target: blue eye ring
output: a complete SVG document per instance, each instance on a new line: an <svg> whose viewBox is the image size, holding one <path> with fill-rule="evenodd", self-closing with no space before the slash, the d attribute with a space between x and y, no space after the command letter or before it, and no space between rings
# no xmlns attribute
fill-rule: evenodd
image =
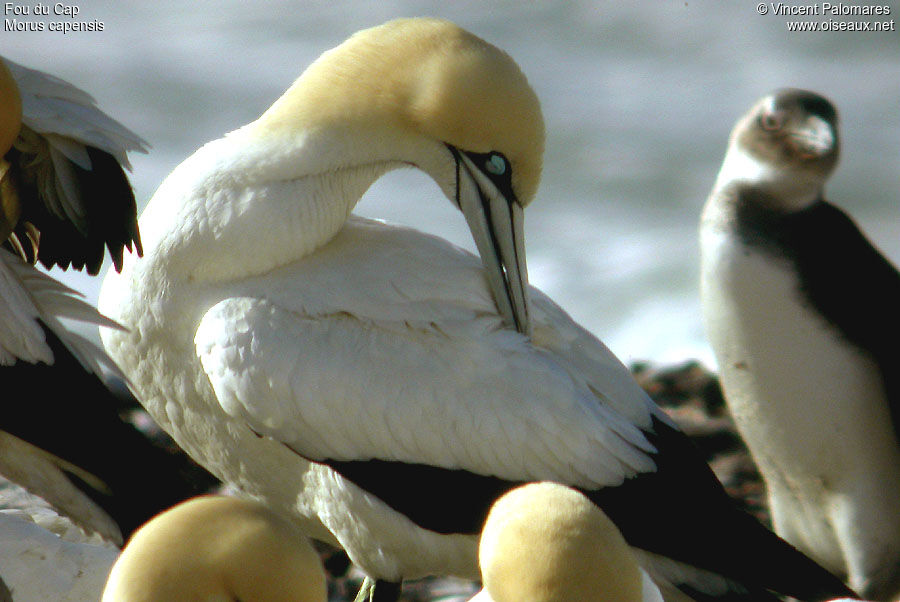
<svg viewBox="0 0 900 602"><path fill-rule="evenodd" d="M491 153L484 164L484 169L489 173L495 175L503 175L507 170L508 165L504 157L495 153Z"/></svg>

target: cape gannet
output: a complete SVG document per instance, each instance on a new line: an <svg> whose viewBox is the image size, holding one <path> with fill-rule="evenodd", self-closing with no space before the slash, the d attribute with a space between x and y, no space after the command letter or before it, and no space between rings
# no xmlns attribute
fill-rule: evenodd
<svg viewBox="0 0 900 602"><path fill-rule="evenodd" d="M823 189L839 158L838 115L830 102L816 93L785 88L760 99L735 125L719 176L704 210L701 224L703 313L709 338L715 352L728 405L765 479L776 531L836 574L846 577L854 590L879 600L895 597L900 586L900 451L896 434L900 396L895 377L900 359L895 339L900 330L900 275L843 211L824 200Z"/></svg>
<svg viewBox="0 0 900 602"><path fill-rule="evenodd" d="M126 151L145 151L145 144L133 133L101 112L88 94L52 76L0 59L0 240L6 248L0 248L0 369L4 390L14 393L0 411L0 473L49 502L56 510L85 529L120 545L130 532L159 511L197 493L214 479L185 479L185 462L153 444L120 415L130 410L130 403L115 397L99 379L101 372L119 373L111 359L92 342L66 327L62 318L115 328L115 324L79 298L78 294L24 261L38 259L48 265L84 267L96 274L106 246L119 266L124 248L140 250L134 197L120 162L127 166Z"/></svg>
<svg viewBox="0 0 900 602"><path fill-rule="evenodd" d="M734 507L694 448L644 393L613 354L538 290L526 289L521 211L536 195L545 133L538 99L510 56L449 22L431 19L400 19L362 32L319 57L260 119L202 147L165 179L140 218L145 258L127 257L121 274L110 273L101 290L100 308L129 330L102 329L103 344L124 370L143 404L184 449L212 472L282 514L296 517L310 535L340 544L369 576L391 582L437 573L477 578L477 536L492 502L517 484L537 480L558 481L581 489L607 513L660 578L667 577L686 590L765 600L764 587L811 600L850 594L841 583ZM386 172L408 165L428 173L467 219L482 260L422 232L349 215L365 190Z"/></svg>
<svg viewBox="0 0 900 602"><path fill-rule="evenodd" d="M115 562L102 595L102 602L152 602L183 600L235 600L259 602L327 602L326 578L319 555L297 526L259 504L234 498L209 496L192 499L160 514L138 530Z"/></svg>
<svg viewBox="0 0 900 602"><path fill-rule="evenodd" d="M603 512L579 491L554 483L532 483L508 492L492 506L481 535L479 550L479 563L485 590L473 599L484 602L569 602L575 600L588 600L594 602L663 602L662 596L647 574L639 566L636 558L617 528Z"/></svg>

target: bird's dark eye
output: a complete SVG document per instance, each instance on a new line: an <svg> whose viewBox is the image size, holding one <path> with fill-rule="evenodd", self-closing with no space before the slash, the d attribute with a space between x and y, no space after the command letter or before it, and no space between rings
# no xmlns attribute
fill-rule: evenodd
<svg viewBox="0 0 900 602"><path fill-rule="evenodd" d="M485 161L484 166L485 171L494 175L502 175L507 172L508 167L506 159L501 155L497 153L489 153Z"/></svg>
<svg viewBox="0 0 900 602"><path fill-rule="evenodd" d="M784 123L784 115L779 112L766 112L759 116L759 124L764 130L773 131L780 129Z"/></svg>

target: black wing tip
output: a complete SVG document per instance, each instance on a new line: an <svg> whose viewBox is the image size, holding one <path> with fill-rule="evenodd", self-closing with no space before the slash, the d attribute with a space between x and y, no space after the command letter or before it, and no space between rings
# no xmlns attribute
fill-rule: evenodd
<svg viewBox="0 0 900 602"><path fill-rule="evenodd" d="M630 545L722 576L750 591L770 591L804 600L818 601L857 596L844 583L768 529L751 515L739 509L725 491L692 441L677 429L655 418L647 438L659 451L654 457L657 463L657 472L639 474L617 487L585 492L617 525ZM661 513L654 500L666 500L667 511ZM733 600L753 600L745 596Z"/></svg>
<svg viewBox="0 0 900 602"><path fill-rule="evenodd" d="M92 168L86 170L72 163L81 202L85 210L86 232L82 232L70 221L52 214L42 201L33 185L29 197L30 201L23 210L22 221L30 223L41 234L35 256L47 268L86 270L90 275L97 275L102 267L105 251L109 251L117 272L122 270L124 249L136 249L139 256L144 255L138 228L136 200L125 170L115 157L105 151L92 147L86 147Z"/></svg>

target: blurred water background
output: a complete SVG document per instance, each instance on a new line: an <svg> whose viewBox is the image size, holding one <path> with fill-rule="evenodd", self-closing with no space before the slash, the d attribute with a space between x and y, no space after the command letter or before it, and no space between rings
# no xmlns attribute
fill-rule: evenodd
<svg viewBox="0 0 900 602"><path fill-rule="evenodd" d="M356 31L399 16L440 16L454 21L509 52L521 66L541 98L547 129L544 175L537 199L525 214L529 278L627 361L642 359L665 362L696 358L712 363L699 318L697 218L720 163L733 122L759 97L777 86L797 86L819 91L835 101L842 119L843 159L827 190L831 199L851 212L885 253L900 263L900 32L788 32L789 17L758 13L757 3L733 0L520 2L394 0L372 1L142 1L70 0L60 4L79 8L75 21L103 23L103 32L2 32L0 53L14 60L59 76L94 94L102 108L152 143L149 155L134 155L132 180L141 208L167 173L202 144L258 117L318 55ZM411 225L475 251L463 219L425 175L409 170L390 174L368 191L357 212ZM96 302L100 279L54 270L54 274ZM19 16L19 20L48 24L72 19L52 14L56 3L46 2L50 16ZM878 0L892 12L868 21L896 19L900 10L897 1ZM851 17L824 16L814 20L856 21ZM37 0L20 0L13 5L33 7Z"/></svg>

